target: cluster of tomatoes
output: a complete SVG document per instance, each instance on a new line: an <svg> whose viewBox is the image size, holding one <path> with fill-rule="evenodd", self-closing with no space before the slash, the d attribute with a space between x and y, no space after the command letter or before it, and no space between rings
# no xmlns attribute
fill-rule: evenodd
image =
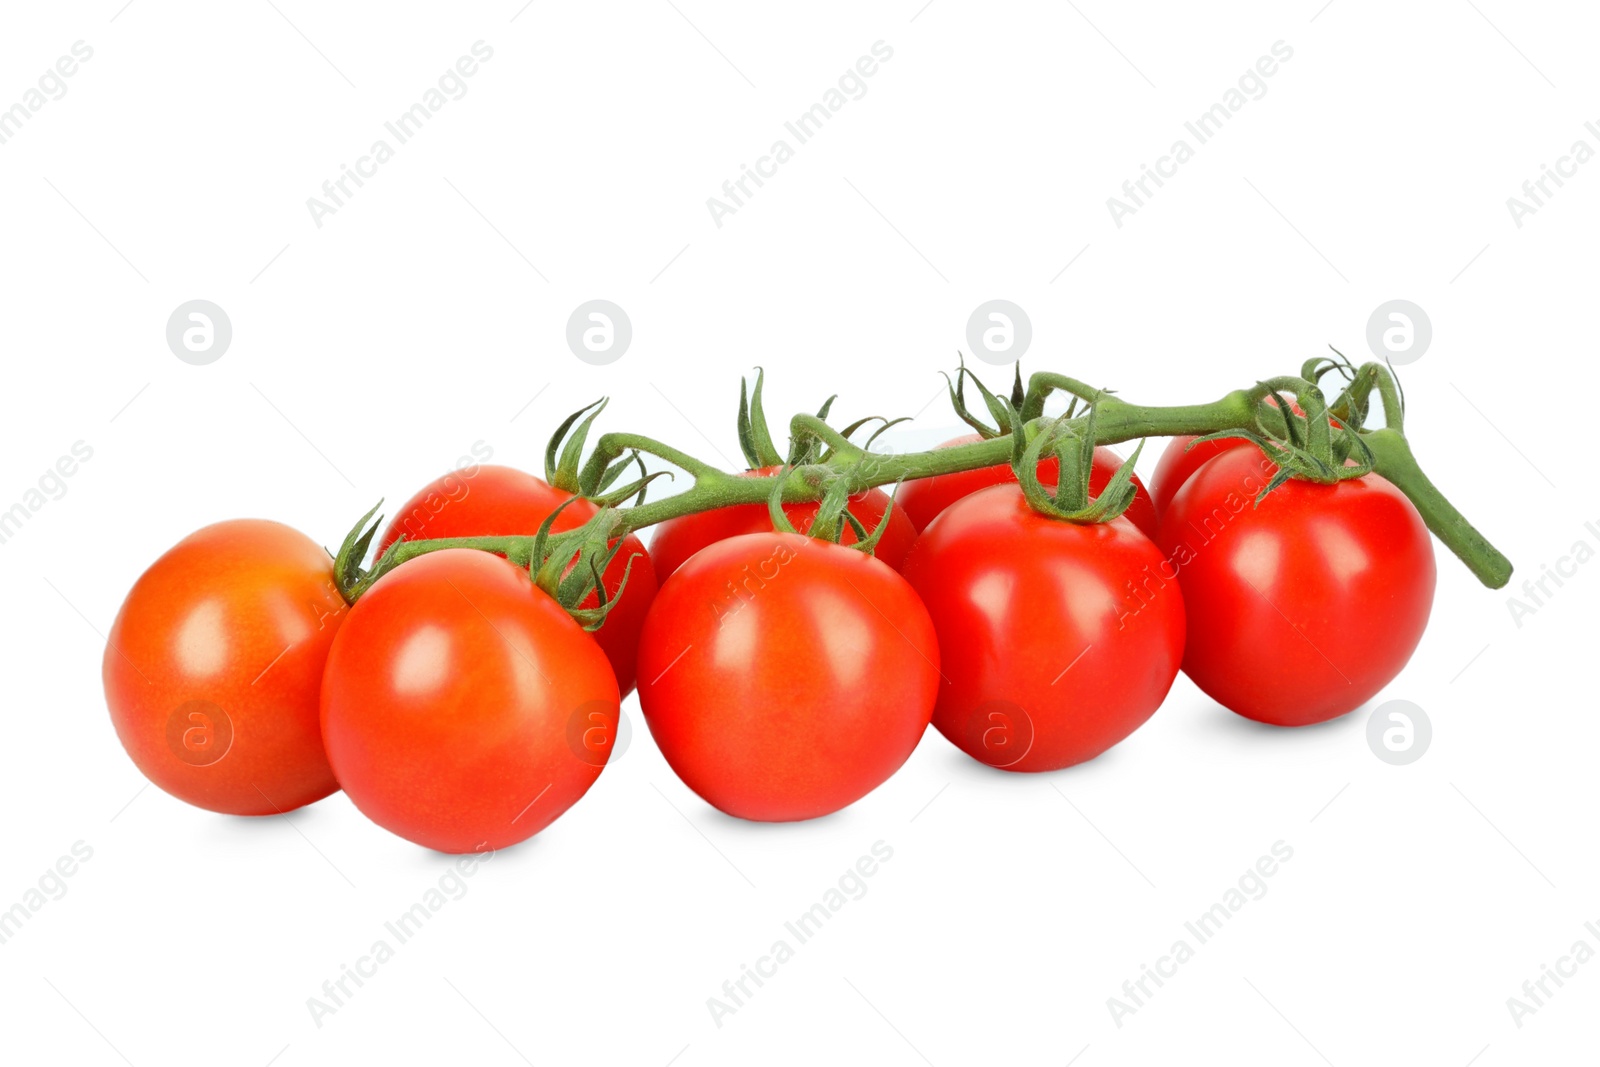
<svg viewBox="0 0 1600 1067"><path fill-rule="evenodd" d="M1012 771L1052 771L1091 759L1128 736L1160 707L1180 669L1217 702L1248 718L1288 726L1322 721L1358 708L1398 673L1418 643L1432 603L1434 567L1430 537L1413 504L1377 473L1329 484L1291 478L1257 501L1277 468L1248 441L1175 439L1123 515L1104 522L1070 522L1035 511L1008 465L932 477L852 496L847 508L865 531L884 526L871 554L858 550L855 522L842 526L840 542L775 530L766 505L737 505L671 519L654 529L649 547L629 533L602 575L611 611L592 633L507 558L472 548L441 548L399 564L347 607L327 553L294 529L261 519L216 523L185 538L141 575L116 618L103 663L107 699L120 740L141 770L164 790L205 809L238 814L282 813L342 789L370 819L408 840L449 853L497 849L534 835L585 794L609 758L622 698L637 687L646 724L667 763L704 800L733 816L766 821L809 819L841 809L879 786L908 758L930 724L975 760ZM555 512L554 531L580 527L597 507L518 469L484 465L436 480L403 506L377 542L530 533ZM1089 490L1098 494L1121 465L1114 452L1096 448ZM820 505L784 504L790 523L805 531ZM1037 475L1052 485L1058 460L1044 459Z"/></svg>

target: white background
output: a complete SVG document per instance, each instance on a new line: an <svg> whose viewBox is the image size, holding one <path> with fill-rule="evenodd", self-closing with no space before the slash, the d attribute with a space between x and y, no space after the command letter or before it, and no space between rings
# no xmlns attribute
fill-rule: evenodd
<svg viewBox="0 0 1600 1067"><path fill-rule="evenodd" d="M379 496L398 501L484 441L497 461L534 468L554 422L597 395L613 397L603 425L646 432L732 467L737 376L764 364L774 424L838 391L840 416L920 414L921 441L955 429L940 392L975 305L1002 296L1032 315L1031 368L1053 367L1147 403L1195 402L1297 367L1330 343L1363 360L1367 316L1383 300L1409 298L1432 316L1433 347L1403 372L1417 453L1441 486L1529 576L1600 533L1590 462L1598 163L1587 165L1519 229L1505 202L1600 119L1594 13L1583 5L1353 0L1185 5L927 3L740 5L703 0L459 5L106 1L6 7L0 21L0 108L12 105L79 39L94 56L0 151L5 392L0 510L81 439L95 454L0 552L6 682L0 908L11 906L80 839L94 855L0 952L0 1055L12 1062L246 1065L359 1062L718 1064L784 1062L1127 1064L1164 1062L1504 1064L1592 1059L1600 963L1586 965L1518 1028L1505 1003L1600 921L1593 829L1595 565L1586 565L1521 625L1442 548L1433 622L1409 668L1379 697L1414 700L1433 719L1433 748L1407 768L1382 764L1365 745L1367 711L1294 732L1248 725L1179 680L1162 711L1127 742L1091 764L1049 776L1010 776L976 765L931 731L902 773L848 811L807 825L748 825L717 814L676 781L643 731L582 802L535 840L503 853L320 1029L305 1005L445 872L447 861L372 826L340 795L283 818L248 820L203 813L145 786L111 731L99 686L102 637L136 574L188 531L224 517L272 516L330 545ZM856 900L719 1029L705 1006L879 839L895 852ZM1294 58L1121 229L1105 203L1281 39ZM1225 929L1120 1028L1106 1004L1281 839L1295 854ZM495 54L430 123L319 229L305 206L481 38ZM720 229L705 205L881 39L894 57ZM628 310L635 340L621 361L597 369L566 350L567 315L596 296ZM214 365L180 363L163 338L171 310L198 297L227 309L235 339Z"/></svg>

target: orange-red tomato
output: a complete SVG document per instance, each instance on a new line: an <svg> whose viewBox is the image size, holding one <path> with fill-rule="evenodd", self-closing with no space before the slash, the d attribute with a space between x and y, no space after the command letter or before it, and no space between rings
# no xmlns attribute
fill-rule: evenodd
<svg viewBox="0 0 1600 1067"><path fill-rule="evenodd" d="M403 533L409 541L448 537L533 535L550 513L573 496L522 470L496 465L484 465L442 476L423 488L398 510L381 536L377 550L380 554ZM609 600L615 599L627 573L626 589L593 636L611 663L623 696L634 689L638 635L658 586L656 570L641 540L630 533L602 576ZM587 500L578 499L567 506L553 524L552 533L575 529L599 510ZM596 607L600 601L592 592L579 607Z"/></svg>
<svg viewBox="0 0 1600 1067"><path fill-rule="evenodd" d="M715 542L743 534L773 532L773 526L767 504L733 506L667 520L657 526L651 536L650 551L662 582L699 550ZM916 538L917 528L896 505L889 515L889 524L874 550L874 556L898 571ZM852 497L848 510L870 534L874 530L891 504L890 495L874 487ZM802 533L808 529L820 508L817 502L784 504L783 509L790 522ZM843 545L855 544L858 539L852 527L846 522L841 539ZM751 477L775 474L780 467L766 467L742 473Z"/></svg>
<svg viewBox="0 0 1600 1067"><path fill-rule="evenodd" d="M1177 577L1191 624L1182 668L1206 694L1238 714L1261 722L1290 726L1322 722L1358 708L1397 676L1420 642L1431 608L1436 578L1431 536L1415 507L1394 485L1376 473L1327 485L1291 478L1256 505L1254 500L1278 468L1257 449L1233 449L1204 463L1176 494L1162 520L1159 542L1170 562L1161 578Z"/></svg>
<svg viewBox="0 0 1600 1067"><path fill-rule="evenodd" d="M900 488L896 500L919 532L927 528L934 518L956 501L986 487L1016 481L1015 473L1007 463L994 466L906 482ZM1131 478L1136 490L1135 498L1124 514L1145 536L1153 538L1157 529L1156 510L1149 493L1136 474ZM1091 495L1100 493L1124 461L1108 447L1097 447L1094 452L1089 488ZM1040 461L1036 473L1046 488L1053 490L1058 480L1059 461L1052 457ZM943 448L982 441L979 434L969 434L946 441L938 447Z"/></svg>
<svg viewBox="0 0 1600 1067"><path fill-rule="evenodd" d="M414 843L449 853L490 851L525 840L551 823L586 792L606 763L618 716L619 696L614 674L598 645L527 573L499 556L470 549L445 549L408 561L376 582L351 609L328 658L322 693L322 729L330 763L347 795L371 820ZM594 723L604 724L604 748L587 743Z"/></svg>
<svg viewBox="0 0 1600 1067"><path fill-rule="evenodd" d="M922 534L906 563L906 577L925 604L938 635L943 676L932 724L959 748L981 762L1013 771L1052 771L1089 760L1127 737L1158 709L1170 689L1183 657L1186 623L1183 598L1174 582L1156 596L1147 591L1150 574L1162 564L1161 550L1123 517L1096 524L1078 524L1035 513L1015 483L987 488L958 500Z"/></svg>
<svg viewBox="0 0 1600 1067"><path fill-rule="evenodd" d="M288 811L327 796L339 788L324 754L318 719L318 695L329 646L346 615L346 605L335 587L332 560L315 542L288 526L265 520L235 520L210 525L186 537L156 561L133 585L111 628L102 667L106 699L118 737L138 768L161 789L196 806L233 815L264 815Z"/></svg>
<svg viewBox="0 0 1600 1067"><path fill-rule="evenodd" d="M789 821L819 817L841 809L873 790L905 762L926 729L939 685L938 645L928 614L908 583L883 562L856 550L802 535L768 532L723 539L695 554L666 581L646 623L640 650L640 699L646 722L666 761L693 791L727 814L755 821Z"/></svg>

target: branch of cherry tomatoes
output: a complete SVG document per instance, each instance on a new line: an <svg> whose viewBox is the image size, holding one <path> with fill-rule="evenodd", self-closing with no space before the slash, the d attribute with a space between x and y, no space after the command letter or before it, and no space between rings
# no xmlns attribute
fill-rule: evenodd
<svg viewBox="0 0 1600 1067"><path fill-rule="evenodd" d="M997 394L962 365L949 383L952 406L975 433L927 451L895 455L872 446L898 420L868 419L836 429L822 410L792 417L787 451L774 443L762 405L763 374L740 397L738 432L749 470L729 473L649 437L613 431L588 442L605 400L573 413L550 438L543 477L485 464L426 485L386 525L369 511L331 557L298 531L260 519L217 523L188 536L140 576L112 627L102 669L113 722L134 763L163 790L204 808L243 815L284 812L341 790L371 819L411 841L448 852L488 852L536 834L580 798L613 755L622 698L637 687L645 720L663 756L689 787L721 811L764 822L820 817L861 799L905 762L930 723L970 757L1010 771L1053 771L1084 762L1127 738L1161 706L1180 669L1216 702L1251 719L1290 727L1350 713L1395 678L1423 637L1435 583L1430 529L1491 589L1508 582L1512 566L1426 478L1403 432L1404 397L1390 368L1337 357L1197 405L1142 407L1063 375L1039 372ZM1149 489L1107 445L1150 436L1172 436ZM655 480L649 456L691 476L687 490L646 503ZM1069 401L1062 415L1044 414L1053 394ZM1376 394L1384 424L1367 427Z"/></svg>

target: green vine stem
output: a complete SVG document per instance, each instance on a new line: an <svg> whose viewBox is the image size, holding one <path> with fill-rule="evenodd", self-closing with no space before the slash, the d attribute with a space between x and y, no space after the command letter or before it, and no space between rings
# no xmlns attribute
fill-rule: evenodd
<svg viewBox="0 0 1600 1067"><path fill-rule="evenodd" d="M851 442L817 415L800 413L790 421L793 442L820 445L820 460L763 476L728 473L670 446L635 433L603 433L578 476L579 489L590 493L614 462L630 450L654 456L692 475L693 484L675 495L631 507L605 509L582 527L546 537L543 554L569 559L581 552L592 555L606 550L602 535L614 539L668 520L728 506L821 500L844 479L852 495L872 487L1011 463L1015 442L1007 435L951 447L897 455L873 453ZM1327 411L1316 383L1298 377L1273 378L1206 404L1140 407L1061 375L1042 372L1031 377L1023 406L1021 431L1027 443L1059 420L1041 415L1047 395L1059 390L1097 405L1093 433L1096 445L1154 436L1205 435L1234 430L1276 432L1259 414L1263 398L1278 391L1293 392L1309 410ZM1487 587L1500 588L1509 581L1512 565L1435 487L1418 465L1404 436L1393 422L1379 430L1355 429L1371 450L1375 470L1396 485L1417 507L1429 528ZM454 538L398 542L366 572L352 578L342 590L351 603L387 571L426 552L450 548L468 548L501 553L522 567L537 567L534 535ZM1398 392L1388 368L1368 363L1330 408L1339 413L1365 409L1366 392L1354 396L1351 390L1380 391L1388 419L1398 419ZM1321 451L1330 430L1325 418L1308 420L1309 443ZM1088 416L1059 421L1077 435L1090 432ZM610 528L608 536L600 534L602 519Z"/></svg>
<svg viewBox="0 0 1600 1067"><path fill-rule="evenodd" d="M1513 570L1511 562L1489 542L1437 489L1418 464L1405 437L1394 429L1384 428L1366 434L1366 440L1375 457L1375 470L1401 490L1418 509L1429 529L1459 557L1486 587L1500 589L1509 582Z"/></svg>

